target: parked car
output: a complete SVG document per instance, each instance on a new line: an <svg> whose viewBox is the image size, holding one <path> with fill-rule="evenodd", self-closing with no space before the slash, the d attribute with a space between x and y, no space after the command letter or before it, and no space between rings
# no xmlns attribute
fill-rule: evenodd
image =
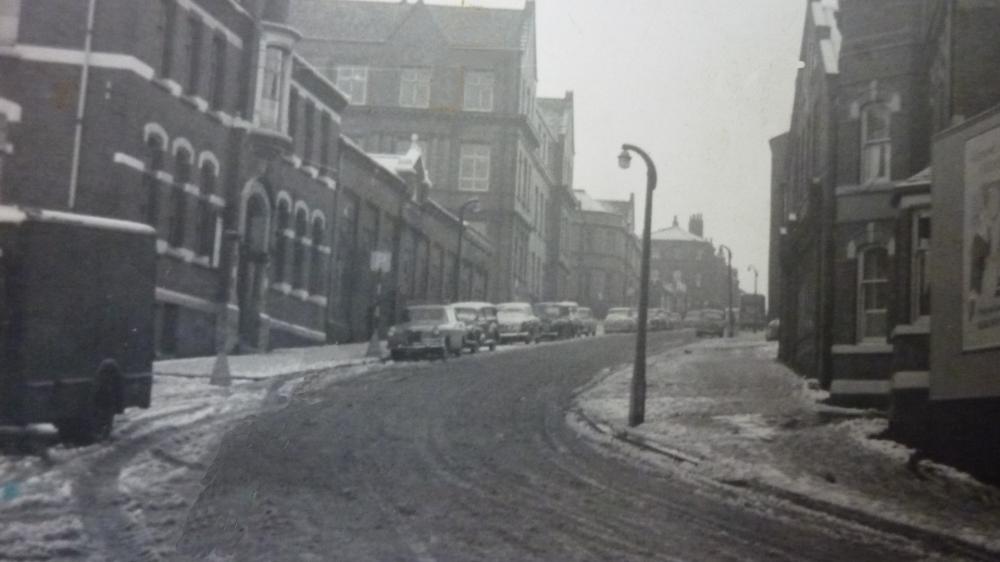
<svg viewBox="0 0 1000 562"><path fill-rule="evenodd" d="M667 315L668 329L672 330L681 328L683 324L683 317L680 313L676 312L668 312Z"/></svg>
<svg viewBox="0 0 1000 562"><path fill-rule="evenodd" d="M647 316L647 325L650 330L657 331L667 330L669 326L666 309L658 308L649 309Z"/></svg>
<svg viewBox="0 0 1000 562"><path fill-rule="evenodd" d="M407 307L403 315L403 322L390 328L388 335L388 346L392 360L400 360L411 357L436 357L444 359L450 354L459 355L464 347L467 334L466 324L458 318L455 307L448 305L421 305Z"/></svg>
<svg viewBox="0 0 1000 562"><path fill-rule="evenodd" d="M62 440L83 445L110 437L115 416L129 407L149 408L151 402L156 266L155 230L149 226L132 222L61 212L0 206L0 424L54 423Z"/></svg>
<svg viewBox="0 0 1000 562"><path fill-rule="evenodd" d="M462 307L454 304L456 318L465 325L465 334L463 340L463 349L469 349L470 352L476 353L482 345L483 335L483 331L480 325L480 317L478 312L475 308L469 307Z"/></svg>
<svg viewBox="0 0 1000 562"><path fill-rule="evenodd" d="M595 336L597 333L597 327L598 323L590 308L586 307L578 307L576 311L576 317L580 325L580 334L584 336Z"/></svg>
<svg viewBox="0 0 1000 562"><path fill-rule="evenodd" d="M521 341L527 343L537 342L541 331L541 322L534 313L531 304L520 302L500 303L497 308L497 315L499 326L501 342Z"/></svg>
<svg viewBox="0 0 1000 562"><path fill-rule="evenodd" d="M637 329L637 321L635 309L627 308L611 308L608 312L603 324L605 333L620 333L635 332Z"/></svg>
<svg viewBox="0 0 1000 562"><path fill-rule="evenodd" d="M780 319L775 318L768 322L765 333L765 337L766 341L777 341L780 336Z"/></svg>
<svg viewBox="0 0 1000 562"><path fill-rule="evenodd" d="M541 337L548 339L566 339L575 337L577 329L574 317L575 303L555 302L537 303L534 307L535 315L541 320Z"/></svg>
<svg viewBox="0 0 1000 562"><path fill-rule="evenodd" d="M481 333L480 345L488 346L491 351L495 350L500 341L500 332L496 305L485 302L462 302L453 304L457 309L467 308L475 310L477 314L477 323Z"/></svg>
<svg viewBox="0 0 1000 562"><path fill-rule="evenodd" d="M716 309L702 309L688 311L685 320L685 324L696 331L696 335L700 336L705 335L719 337L724 336L727 324L725 311Z"/></svg>

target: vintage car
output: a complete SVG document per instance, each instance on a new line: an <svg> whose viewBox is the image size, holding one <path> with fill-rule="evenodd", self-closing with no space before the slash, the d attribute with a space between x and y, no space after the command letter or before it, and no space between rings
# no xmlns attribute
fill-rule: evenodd
<svg viewBox="0 0 1000 562"><path fill-rule="evenodd" d="M637 329L637 323L636 310L631 308L611 308L608 312L603 323L605 333L620 333L635 332Z"/></svg>
<svg viewBox="0 0 1000 562"><path fill-rule="evenodd" d="M388 332L388 346L392 360L401 360L406 358L427 356L446 359L448 354L459 355L466 344L467 332L467 325L459 319L455 307L450 305L422 305L407 307L403 315L403 322L390 328Z"/></svg>
<svg viewBox="0 0 1000 562"><path fill-rule="evenodd" d="M591 309L587 307L578 307L576 311L576 318L580 325L579 330L580 335L587 336L595 336L597 332L597 321L593 314Z"/></svg>
<svg viewBox="0 0 1000 562"><path fill-rule="evenodd" d="M547 339L566 339L575 337L577 330L577 323L574 317L576 307L575 303L560 302L537 303L534 307L535 315L541 320L541 337Z"/></svg>
<svg viewBox="0 0 1000 562"><path fill-rule="evenodd" d="M648 309L647 320L647 325L650 331L660 331L669 329L669 324L666 310L661 308Z"/></svg>
<svg viewBox="0 0 1000 562"><path fill-rule="evenodd" d="M498 304L497 311L497 317L499 325L501 343L516 341L531 343L538 341L541 331L541 323L529 303L515 302Z"/></svg>
<svg viewBox="0 0 1000 562"><path fill-rule="evenodd" d="M727 324L725 311L717 309L701 309L688 311L684 321L686 327L694 329L698 336L706 335L709 336L722 337L725 333Z"/></svg>
<svg viewBox="0 0 1000 562"><path fill-rule="evenodd" d="M477 317L476 322L481 336L479 342L480 346L488 346L491 351L495 350L500 341L499 323L497 317L497 308L495 304L484 302L460 302L452 305L458 310L467 309L475 310Z"/></svg>

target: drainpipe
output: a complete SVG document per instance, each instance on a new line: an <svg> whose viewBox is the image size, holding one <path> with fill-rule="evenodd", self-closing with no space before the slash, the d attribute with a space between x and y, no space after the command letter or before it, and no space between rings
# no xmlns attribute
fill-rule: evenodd
<svg viewBox="0 0 1000 562"><path fill-rule="evenodd" d="M70 180L67 207L72 211L75 207L79 178L83 128L83 121L85 116L92 49L92 43L96 4L97 0L88 0L88 6L84 47L84 55L76 115Z"/></svg>

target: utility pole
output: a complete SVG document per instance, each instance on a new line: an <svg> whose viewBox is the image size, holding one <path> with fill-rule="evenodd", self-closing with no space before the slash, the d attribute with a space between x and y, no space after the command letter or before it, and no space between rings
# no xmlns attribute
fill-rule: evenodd
<svg viewBox="0 0 1000 562"><path fill-rule="evenodd" d="M752 265L748 266L748 270L754 274L754 295L756 296L758 293L758 279L759 273L756 267Z"/></svg>

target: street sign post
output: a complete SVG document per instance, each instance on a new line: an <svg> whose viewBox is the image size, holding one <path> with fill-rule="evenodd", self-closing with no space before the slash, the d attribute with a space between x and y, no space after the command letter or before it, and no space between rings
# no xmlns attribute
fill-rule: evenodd
<svg viewBox="0 0 1000 562"><path fill-rule="evenodd" d="M387 251L372 251L370 259L370 270L376 274L376 294L373 312L373 330L366 355L367 357L380 358L382 355L380 340L380 334L382 326L381 310L382 292L382 275L391 271L392 253Z"/></svg>

